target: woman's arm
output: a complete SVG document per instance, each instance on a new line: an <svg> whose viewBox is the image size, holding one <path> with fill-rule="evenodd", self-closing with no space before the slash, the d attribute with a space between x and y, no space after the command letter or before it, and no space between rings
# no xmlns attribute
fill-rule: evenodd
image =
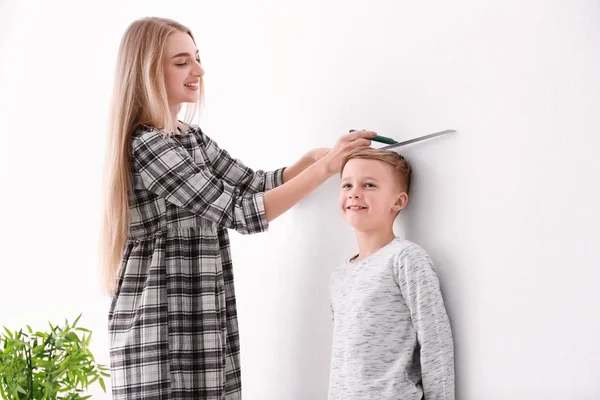
<svg viewBox="0 0 600 400"><path fill-rule="evenodd" d="M365 131L355 131L341 137L333 148L329 151L316 162L306 168L284 184L264 193L264 199L266 215L266 219L270 222L282 214L310 193L335 173L339 173L343 159L347 155L356 148L369 146L370 142L369 138L374 136L375 132Z"/></svg>
<svg viewBox="0 0 600 400"><path fill-rule="evenodd" d="M285 168L283 172L283 182L287 182L299 174L307 168L325 156L331 149L327 148L318 148L312 150L301 157L298 161L291 165Z"/></svg>
<svg viewBox="0 0 600 400"><path fill-rule="evenodd" d="M216 141L212 139L207 135L197 126L192 126L191 129L197 140L204 152L215 176L232 186L236 188L238 192L241 196L250 195L269 190L282 184L284 180L284 168L280 168L273 171L254 170L245 165L242 161L232 156L224 149L220 148Z"/></svg>
<svg viewBox="0 0 600 400"><path fill-rule="evenodd" d="M229 183L212 172L210 168L197 165L187 152L172 139L163 137L162 133L151 131L133 138L132 154L134 173L138 174L146 189L169 202L205 218L223 227L234 229L243 234L250 234L267 230L268 223L286 211L335 173L339 172L343 158L354 148L368 146L371 142L365 138L374 136L375 132L359 131L341 137L334 148L318 161L301 172L289 181L271 190L243 196Z"/></svg>

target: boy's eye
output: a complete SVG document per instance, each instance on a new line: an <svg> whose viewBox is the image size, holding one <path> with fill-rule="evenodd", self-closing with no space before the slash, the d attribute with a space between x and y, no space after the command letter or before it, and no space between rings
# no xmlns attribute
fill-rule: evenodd
<svg viewBox="0 0 600 400"><path fill-rule="evenodd" d="M371 183L365 183L364 186L367 187L377 187L373 184Z"/></svg>
<svg viewBox="0 0 600 400"><path fill-rule="evenodd" d="M343 184L342 187L342 188L346 189L344 188L350 188L351 186L350 184L346 183L347 184Z"/></svg>

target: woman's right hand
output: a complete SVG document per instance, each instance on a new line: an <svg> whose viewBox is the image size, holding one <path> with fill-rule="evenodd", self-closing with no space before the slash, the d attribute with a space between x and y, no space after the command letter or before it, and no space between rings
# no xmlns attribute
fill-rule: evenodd
<svg viewBox="0 0 600 400"><path fill-rule="evenodd" d="M264 191L264 205L266 218L269 223L286 211L324 182L335 173L339 173L343 159L352 151L358 148L365 148L369 146L371 142L370 138L375 137L375 132L367 131L356 131L340 137L334 147L321 158L304 169L300 172L288 174L294 176L282 184L270 190ZM324 153L323 149L318 149L317 154L313 154L314 158L320 157Z"/></svg>
<svg viewBox="0 0 600 400"><path fill-rule="evenodd" d="M321 160L321 161L325 163L328 173L332 175L340 172L342 161L349 153L358 148L370 146L372 137L376 136L376 133L372 131L360 130L362 131L355 131L341 136L333 147Z"/></svg>

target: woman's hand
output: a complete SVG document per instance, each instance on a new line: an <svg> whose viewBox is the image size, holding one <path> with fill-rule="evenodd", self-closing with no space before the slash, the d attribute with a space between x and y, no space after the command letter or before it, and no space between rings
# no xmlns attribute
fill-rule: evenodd
<svg viewBox="0 0 600 400"><path fill-rule="evenodd" d="M357 148L370 146L370 138L374 137L376 132L366 131L356 131L351 133L341 136L332 149L316 149L304 155L301 160L283 171L283 177L284 183L264 193L264 201L266 220L270 222L286 211L334 174L340 170L342 160L348 153ZM309 159L309 154L319 161L306 165Z"/></svg>
<svg viewBox="0 0 600 400"><path fill-rule="evenodd" d="M325 163L328 172L332 175L340 172L342 161L349 153L358 148L365 148L370 146L372 137L376 136L376 132L363 130L361 131L355 131L341 136L338 140L333 148L325 154L321 156L320 160ZM323 150L324 149L316 149L312 151Z"/></svg>

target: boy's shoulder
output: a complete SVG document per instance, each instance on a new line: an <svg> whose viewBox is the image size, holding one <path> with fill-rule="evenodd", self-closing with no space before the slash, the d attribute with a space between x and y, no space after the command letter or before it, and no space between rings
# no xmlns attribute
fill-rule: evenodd
<svg viewBox="0 0 600 400"><path fill-rule="evenodd" d="M390 245L389 251L393 254L399 257L409 256L423 256L428 257L427 252L419 245L407 239L395 238Z"/></svg>
<svg viewBox="0 0 600 400"><path fill-rule="evenodd" d="M392 260L392 267L395 275L409 275L427 273L436 273L435 267L431 258L427 252L419 245L411 241L400 239L396 239L397 243L393 244L392 252L391 256Z"/></svg>

